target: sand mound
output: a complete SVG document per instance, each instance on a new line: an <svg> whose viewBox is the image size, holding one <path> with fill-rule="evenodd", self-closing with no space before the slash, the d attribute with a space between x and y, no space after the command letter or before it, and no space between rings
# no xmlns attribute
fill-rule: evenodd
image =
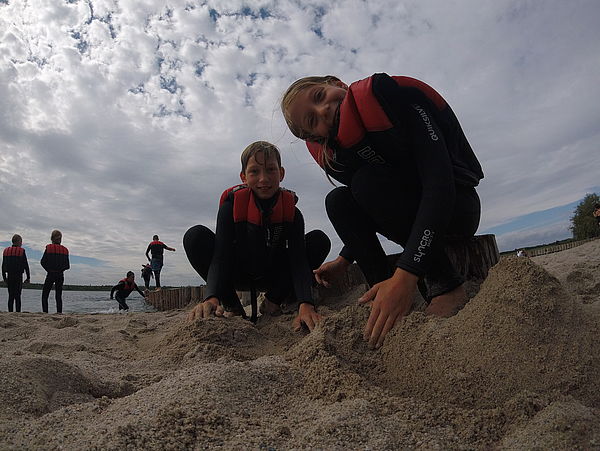
<svg viewBox="0 0 600 451"><path fill-rule="evenodd" d="M571 394L588 405L598 406L600 399L600 380L597 376L600 366L600 352L596 344L600 336L596 327L588 322L581 308L561 287L559 281L528 259L515 257L503 260L492 269L479 294L456 316L447 320L430 318L417 314L411 315L402 326L397 328L383 347L384 360L389 387L404 396L416 396L422 399L443 401L467 407L496 407L522 391Z"/></svg>

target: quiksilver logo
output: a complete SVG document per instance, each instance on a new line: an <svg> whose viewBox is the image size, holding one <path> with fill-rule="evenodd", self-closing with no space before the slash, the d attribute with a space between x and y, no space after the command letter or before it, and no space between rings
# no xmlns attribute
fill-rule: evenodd
<svg viewBox="0 0 600 451"><path fill-rule="evenodd" d="M431 245L433 239L434 233L428 229L425 229L422 236L416 253L414 254L413 259L416 262L420 262L422 257L426 256L426 251Z"/></svg>
<svg viewBox="0 0 600 451"><path fill-rule="evenodd" d="M373 150L372 150L370 146L367 146L357 151L357 154L362 158L370 163L375 163L384 164L385 160Z"/></svg>
<svg viewBox="0 0 600 451"><path fill-rule="evenodd" d="M433 141L437 141L439 139L431 123L431 121L427 114L425 110L417 104L412 104L413 108L417 111L423 120L425 124L430 137Z"/></svg>

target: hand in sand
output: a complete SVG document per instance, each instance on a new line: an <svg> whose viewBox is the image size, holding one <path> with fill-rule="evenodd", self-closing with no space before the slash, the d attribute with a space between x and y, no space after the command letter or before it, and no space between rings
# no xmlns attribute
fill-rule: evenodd
<svg viewBox="0 0 600 451"><path fill-rule="evenodd" d="M379 348L382 344L387 333L393 328L397 321L403 317L410 311L413 301L418 279L418 277L398 267L392 277L375 285L369 290L359 299L359 303L364 304L372 301L371 306L371 312L364 331L364 339L368 341L371 349Z"/></svg>
<svg viewBox="0 0 600 451"><path fill-rule="evenodd" d="M305 324L311 332L313 330L317 323L321 321L323 317L316 312L314 306L308 303L302 303L299 307L299 312L295 319L293 320L292 325L293 330L297 332L302 329L302 324Z"/></svg>
<svg viewBox="0 0 600 451"><path fill-rule="evenodd" d="M326 287L330 287L332 281L337 279L342 276L345 272L347 268L351 263L342 256L338 256L335 260L322 264L319 268L313 270L317 283Z"/></svg>
<svg viewBox="0 0 600 451"><path fill-rule="evenodd" d="M208 318L212 316L224 316L224 309L221 307L218 298L212 297L198 304L188 313L187 318L188 321L193 321L204 318Z"/></svg>

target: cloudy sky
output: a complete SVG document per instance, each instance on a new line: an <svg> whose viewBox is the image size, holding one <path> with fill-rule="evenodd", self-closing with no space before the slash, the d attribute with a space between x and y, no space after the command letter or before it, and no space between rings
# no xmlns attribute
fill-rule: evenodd
<svg viewBox="0 0 600 451"><path fill-rule="evenodd" d="M337 0L213 0L0 0L0 245L7 245L13 232L23 235L35 282L44 280L38 261L52 229L61 229L73 263L66 282L88 284L116 282L128 269L140 269L148 242L155 233L178 252L165 255L164 284L196 284L200 282L187 262L180 240L189 226L202 223L214 229L219 194L239 180L239 154L248 143L262 138L279 145L287 172L284 186L295 189L309 229L322 228L333 237L335 255L341 248L324 212L323 198L331 186L300 143L287 131L277 105L282 93L293 80L306 75L334 74L349 82L380 72L417 77L434 86L450 102L487 174L479 189L484 209L479 233L495 232L501 250L569 237L569 217L575 205L587 192L600 192L600 103L596 92L600 78L600 1L465 0L461 1Z"/></svg>

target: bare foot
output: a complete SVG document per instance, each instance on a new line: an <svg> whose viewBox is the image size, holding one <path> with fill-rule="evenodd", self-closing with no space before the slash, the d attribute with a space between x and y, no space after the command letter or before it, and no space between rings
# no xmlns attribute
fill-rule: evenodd
<svg viewBox="0 0 600 451"><path fill-rule="evenodd" d="M466 303L468 299L463 285L460 286L449 292L432 299L429 305L425 310L425 313L441 317L450 317L456 314Z"/></svg>
<svg viewBox="0 0 600 451"><path fill-rule="evenodd" d="M262 304L260 304L259 311L262 315L279 316L282 312L281 307L278 305L270 301L265 297L264 296Z"/></svg>

